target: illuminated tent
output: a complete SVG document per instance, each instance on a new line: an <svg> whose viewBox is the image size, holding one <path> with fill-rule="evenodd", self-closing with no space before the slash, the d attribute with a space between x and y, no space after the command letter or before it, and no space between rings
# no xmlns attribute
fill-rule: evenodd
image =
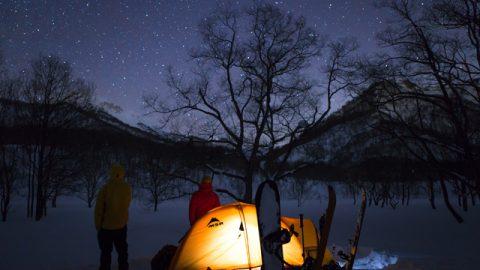
<svg viewBox="0 0 480 270"><path fill-rule="evenodd" d="M256 211L255 205L240 203L233 203L212 209L194 224L180 245L170 265L170 269L251 269L260 268L262 261ZM299 219L282 217L282 227L287 229L293 224L294 231L299 234L293 235L291 241L283 246L284 259L289 265L298 266L303 265L302 248L302 239ZM314 225L310 220L304 219L304 228L305 251L313 257L316 257L317 233ZM328 250L324 257L324 264L329 262L333 258Z"/></svg>

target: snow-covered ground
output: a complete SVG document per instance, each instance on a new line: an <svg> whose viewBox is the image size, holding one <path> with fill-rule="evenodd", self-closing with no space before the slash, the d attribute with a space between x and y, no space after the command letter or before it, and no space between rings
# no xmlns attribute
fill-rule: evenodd
<svg viewBox="0 0 480 270"><path fill-rule="evenodd" d="M441 204L437 210L431 210L424 200L410 202L410 206L397 209L367 208L363 233L360 240L360 257L364 257L375 251L364 261L373 260L394 260L391 256L398 256L398 263L390 266L386 269L475 269L479 265L478 246L480 242L480 208L472 209L464 215L466 222L458 225ZM79 200L72 198L61 198L56 209L49 209L48 217L38 223L25 219L25 207L20 203L14 205L8 222L0 224L0 269L6 270L14 269L18 270L29 269L43 270L96 269L99 255L93 221L93 210L88 208ZM131 269L136 270L150 269L149 264L151 258L164 244L175 244L188 228L188 200L176 200L161 204L157 213L144 208L142 204L134 203L131 209L128 235ZM329 245L345 246L353 232L356 209L349 200L339 200L337 207ZM325 201L306 201L300 209L294 201L282 201L282 215L296 216L301 213L317 221L321 211L325 209ZM222 198L223 204L228 201Z"/></svg>

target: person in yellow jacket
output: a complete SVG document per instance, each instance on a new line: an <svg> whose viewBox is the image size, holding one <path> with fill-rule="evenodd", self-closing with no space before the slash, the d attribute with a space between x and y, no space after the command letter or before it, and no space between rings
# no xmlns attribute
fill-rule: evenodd
<svg viewBox="0 0 480 270"><path fill-rule="evenodd" d="M128 211L132 196L131 186L124 181L125 171L123 167L119 165L112 165L110 172L110 178L107 184L104 185L98 194L95 207L95 224L98 234L97 234L99 246L101 251L100 266L99 270L110 270L111 266L111 253L114 245L118 255L118 262L119 270L127 270L129 266L128 263L128 245L126 240L127 236Z"/></svg>

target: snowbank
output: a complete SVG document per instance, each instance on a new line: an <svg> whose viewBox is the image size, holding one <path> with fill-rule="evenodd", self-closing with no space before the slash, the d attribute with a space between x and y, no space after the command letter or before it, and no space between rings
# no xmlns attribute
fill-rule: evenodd
<svg viewBox="0 0 480 270"><path fill-rule="evenodd" d="M354 269L365 270L374 270L383 269L390 265L394 265L398 262L398 257L393 255L389 255L385 252L379 252L371 251L369 255L365 257L356 259L353 267Z"/></svg>

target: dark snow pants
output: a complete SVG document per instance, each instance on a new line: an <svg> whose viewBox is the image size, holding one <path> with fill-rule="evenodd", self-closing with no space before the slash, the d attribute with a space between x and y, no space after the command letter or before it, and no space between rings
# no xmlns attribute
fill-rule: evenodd
<svg viewBox="0 0 480 270"><path fill-rule="evenodd" d="M100 265L99 270L111 270L111 253L114 245L118 255L118 264L119 270L128 270L128 245L126 240L127 236L127 228L126 225L123 229L113 230L100 229L98 232L98 241L101 252Z"/></svg>

